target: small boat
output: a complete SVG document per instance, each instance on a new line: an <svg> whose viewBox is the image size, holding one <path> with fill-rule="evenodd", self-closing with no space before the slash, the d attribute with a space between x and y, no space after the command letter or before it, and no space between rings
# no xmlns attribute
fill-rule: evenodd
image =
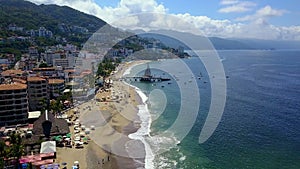
<svg viewBox="0 0 300 169"><path fill-rule="evenodd" d="M160 87L164 88L166 86L163 85Z"/></svg>

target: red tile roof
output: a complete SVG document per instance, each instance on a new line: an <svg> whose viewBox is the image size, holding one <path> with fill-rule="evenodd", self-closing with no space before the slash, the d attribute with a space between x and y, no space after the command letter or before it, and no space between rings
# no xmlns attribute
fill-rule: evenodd
<svg viewBox="0 0 300 169"><path fill-rule="evenodd" d="M51 84L57 84L64 83L64 80L60 79L48 79L48 83Z"/></svg>
<svg viewBox="0 0 300 169"><path fill-rule="evenodd" d="M44 78L33 76L35 77L28 77L27 80L28 82L39 81L45 81L45 79Z"/></svg>
<svg viewBox="0 0 300 169"><path fill-rule="evenodd" d="M27 85L25 84L17 83L13 83L11 84L4 84L0 85L0 91L7 90L20 90L28 88L27 87Z"/></svg>

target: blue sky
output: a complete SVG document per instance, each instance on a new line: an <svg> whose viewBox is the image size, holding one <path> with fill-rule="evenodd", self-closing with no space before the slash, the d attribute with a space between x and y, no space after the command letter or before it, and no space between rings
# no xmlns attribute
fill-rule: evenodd
<svg viewBox="0 0 300 169"><path fill-rule="evenodd" d="M300 0L240 0L154 0L29 0L38 4L49 4L66 5L89 14L95 15L109 23L119 22L122 27L135 28L140 28L139 25L144 25L143 21L136 18L127 18L125 23L120 18L145 12L161 13L167 15L171 14L186 22L193 24L198 29L203 31L206 36L216 36L228 38L252 38L271 39L300 40ZM161 20L154 21L155 17L153 16L151 25L160 23L159 27L174 29L174 24L180 30L184 29L184 25L181 26L176 23L168 23L168 25Z"/></svg>
<svg viewBox="0 0 300 169"><path fill-rule="evenodd" d="M245 12L239 13L221 13L217 11L223 6L220 4L221 0L161 0L157 0L156 2L163 5L167 8L169 13L179 14L180 13L189 13L196 16L199 15L203 15L208 16L214 19L226 19L233 20L238 17L248 14L248 15L254 12L254 11L267 5L270 5L272 8L285 10L288 12L283 15L279 17L270 19L270 23L282 26L300 25L300 0L259 0L252 0L250 1L256 4L252 11ZM101 6L106 6L117 7L119 0L95 0L95 2Z"/></svg>

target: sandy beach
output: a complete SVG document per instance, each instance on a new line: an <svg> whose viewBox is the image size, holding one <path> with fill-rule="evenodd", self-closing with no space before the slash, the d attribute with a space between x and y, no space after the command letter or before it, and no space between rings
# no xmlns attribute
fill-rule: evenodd
<svg viewBox="0 0 300 169"><path fill-rule="evenodd" d="M74 148L57 148L57 162L61 163L66 161L68 169L72 167L74 161L78 161L81 168L88 168L92 169L97 168L112 169L116 169L120 168L125 169L144 168L144 161L145 153L143 145L139 140L131 140L128 135L135 132L139 129L140 120L138 114L138 105L144 104L134 88L123 82L118 80L124 73L128 69L138 64L146 63L148 61L135 61L133 62L122 63L117 69L116 73L109 78L113 80L112 86L107 90L101 90L96 94L95 98L75 108L80 112L79 117L81 125L85 125L86 127L95 126L95 129L88 135L90 139L88 143L79 149ZM67 114L71 115L74 110L70 110ZM70 126L73 137L73 126ZM139 157L135 159L131 158L132 156ZM106 101L102 101L104 97Z"/></svg>

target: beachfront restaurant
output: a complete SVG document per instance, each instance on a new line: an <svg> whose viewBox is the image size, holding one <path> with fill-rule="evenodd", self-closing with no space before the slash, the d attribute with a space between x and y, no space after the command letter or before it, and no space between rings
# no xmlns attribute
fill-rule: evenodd
<svg viewBox="0 0 300 169"><path fill-rule="evenodd" d="M41 115L38 120L35 121L33 125L33 134L37 136L43 137L50 138L51 136L64 135L68 134L70 132L68 124L66 120L64 119L59 119L54 117L54 115L46 110L46 112Z"/></svg>

